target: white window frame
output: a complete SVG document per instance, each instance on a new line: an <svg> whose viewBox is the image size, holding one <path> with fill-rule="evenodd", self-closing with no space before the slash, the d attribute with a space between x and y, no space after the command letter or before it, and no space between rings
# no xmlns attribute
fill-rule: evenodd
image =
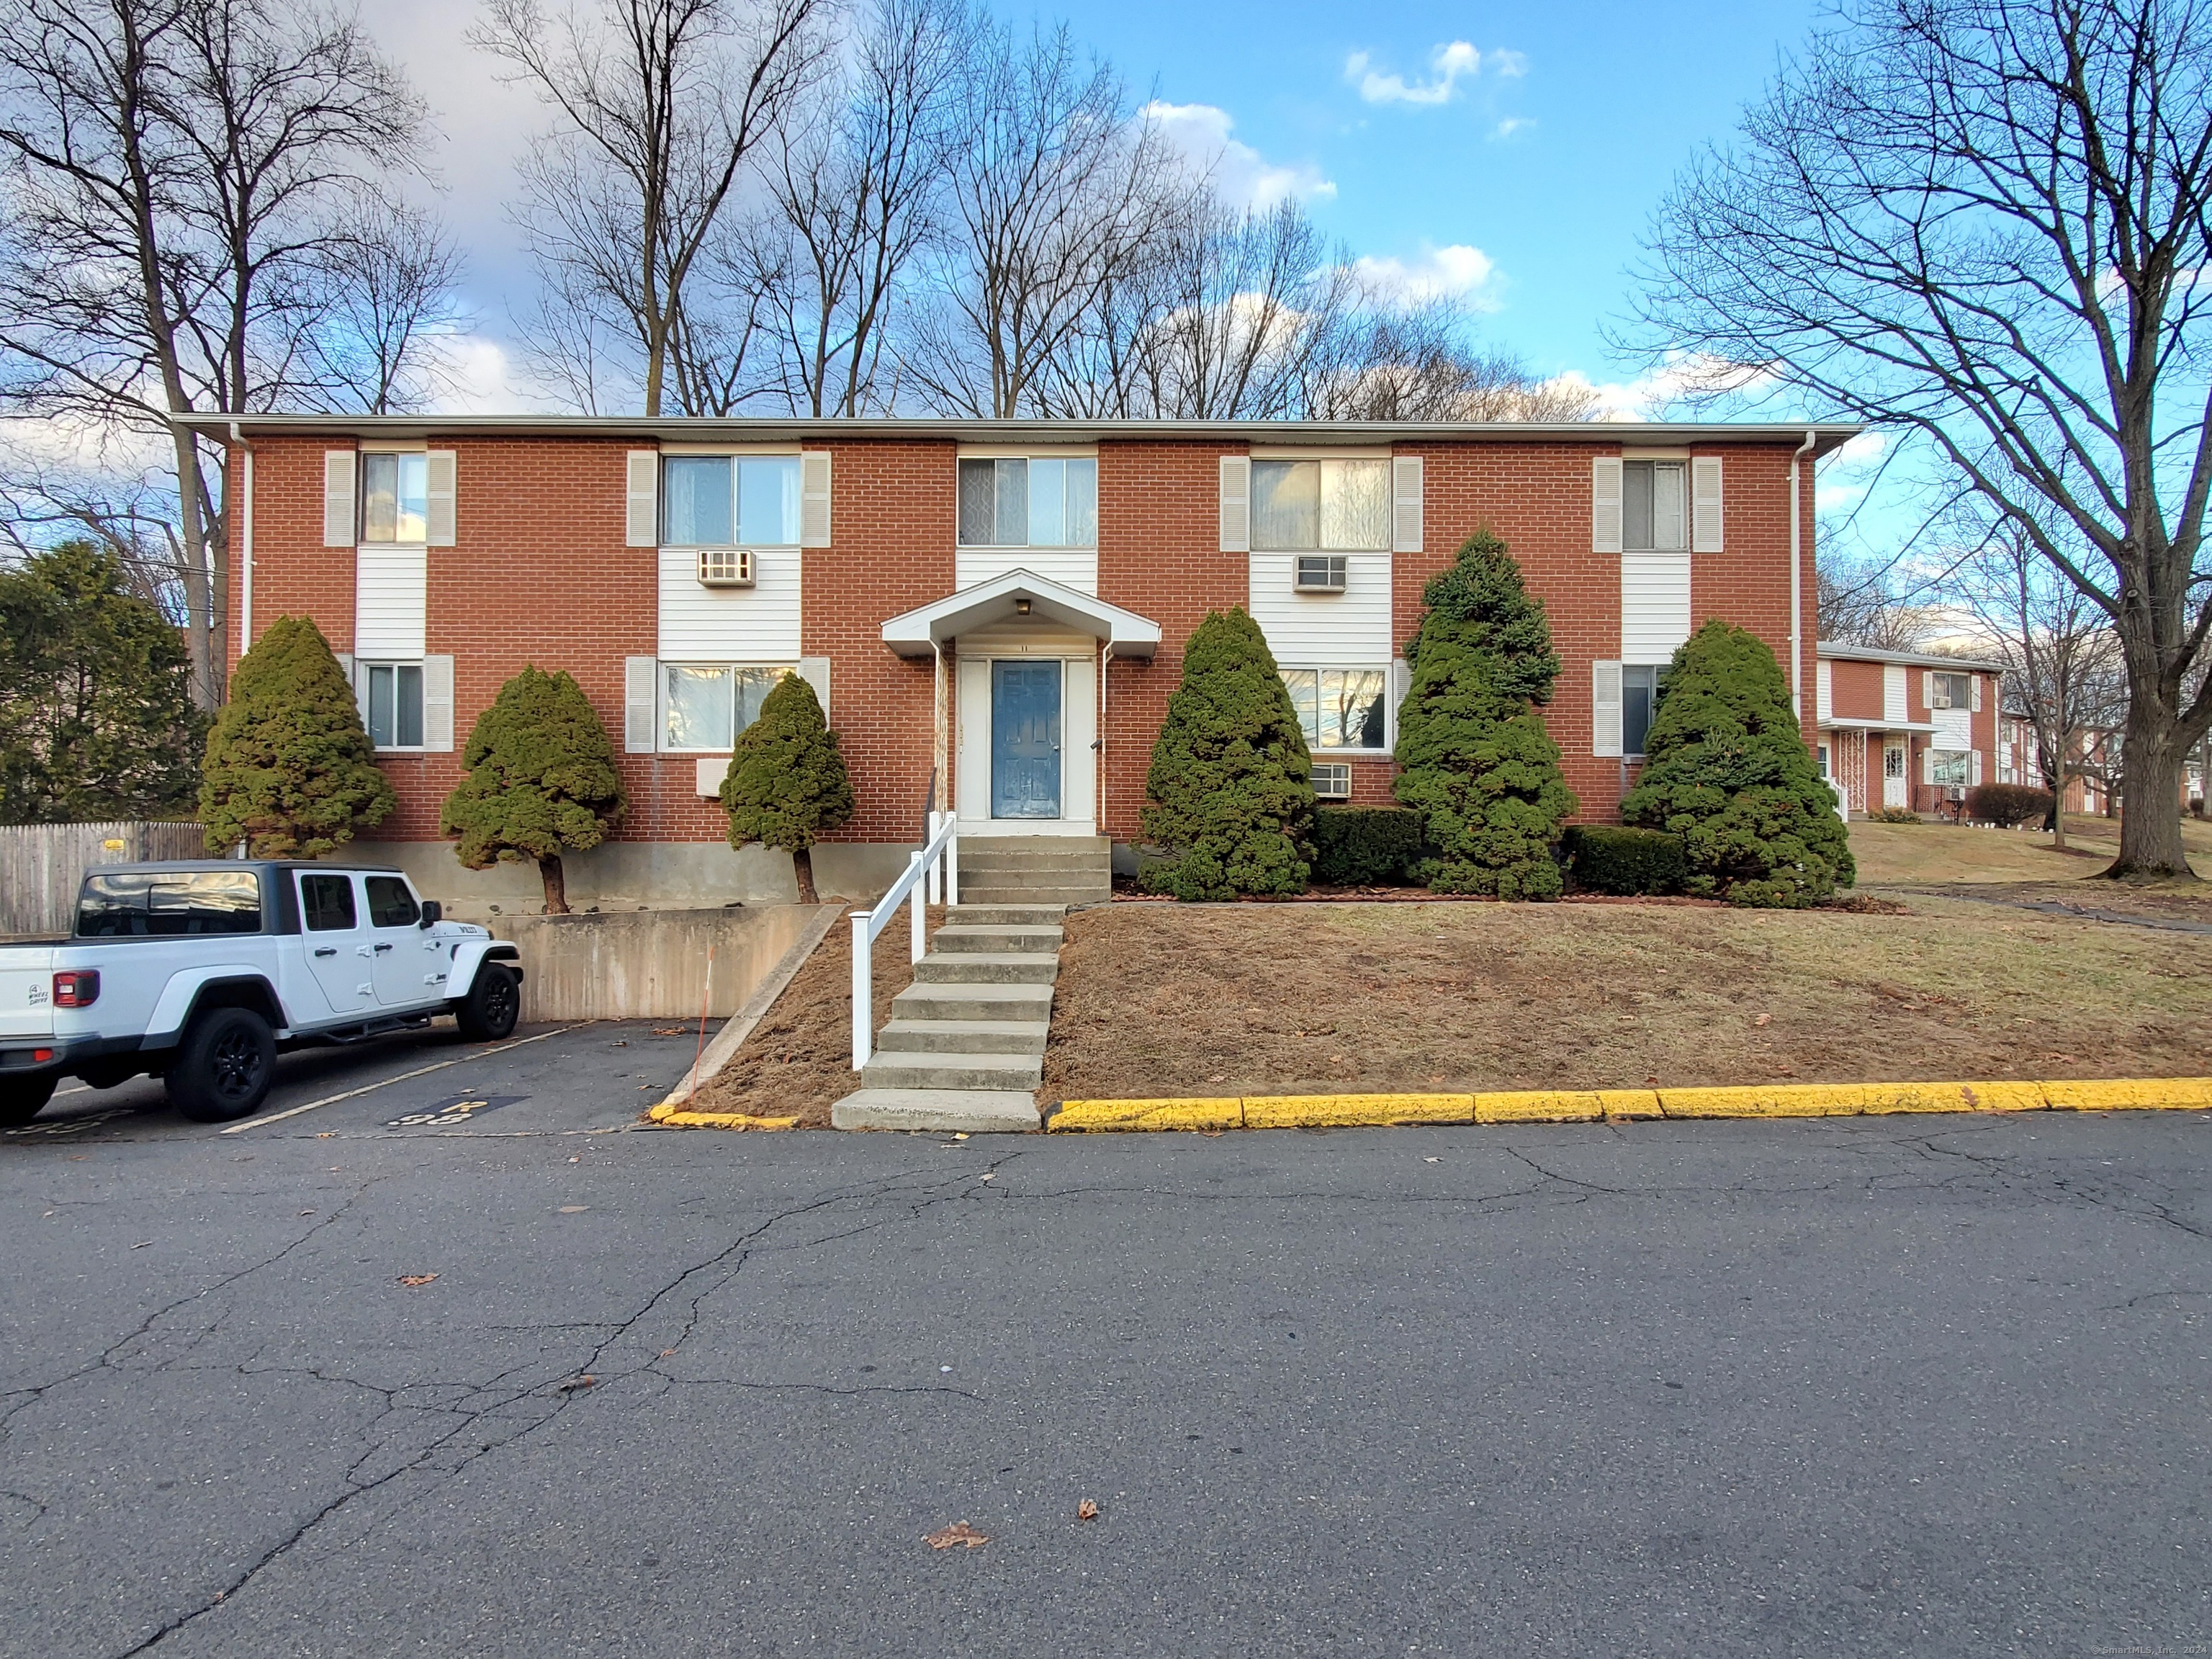
<svg viewBox="0 0 2212 1659"><path fill-rule="evenodd" d="M1964 788L1971 787L1971 751L1965 750L1938 750L1931 748L1927 752L1927 782L1929 787L1945 788ZM1939 776L1938 773L1954 763L1960 775L1954 779Z"/></svg>
<svg viewBox="0 0 2212 1659"><path fill-rule="evenodd" d="M426 740L410 744L376 743L371 701L374 670L393 670L393 726L398 726L398 688L400 684L397 670L411 669L415 672L418 703L416 726L425 739L428 737L427 674L424 659L357 659L353 665L356 693L364 729L368 732L374 753L408 754L433 752Z"/></svg>
<svg viewBox="0 0 2212 1659"><path fill-rule="evenodd" d="M1929 674L1929 706L1931 709L1971 709L1972 703L1972 675L1963 671L1931 671ZM1958 681L1967 693L1964 702L1954 701L1951 689L1943 683ZM1943 700L1937 701L1939 690Z"/></svg>
<svg viewBox="0 0 2212 1659"><path fill-rule="evenodd" d="M1397 698L1394 694L1395 677L1391 664L1386 663L1293 663L1279 665L1279 672L1285 678L1285 688L1288 691L1287 676L1295 673L1378 673L1382 676L1385 720L1384 740L1381 748L1321 747L1315 740L1309 740L1310 753L1316 757L1326 757L1330 760L1350 757L1389 757L1395 750L1396 731Z"/></svg>
<svg viewBox="0 0 2212 1659"><path fill-rule="evenodd" d="M433 498L430 458L427 445L388 444L363 444L356 458L355 495L356 545L363 548L426 548L432 544ZM368 533L369 480L372 465L388 459L409 457L419 459L423 469L423 537L418 538L372 538ZM399 509L395 494L395 532Z"/></svg>
<svg viewBox="0 0 2212 1659"><path fill-rule="evenodd" d="M655 752L672 755L726 756L731 753L736 738L744 728L735 726L737 679L732 679L732 744L720 745L679 746L670 742L668 724L671 703L669 684L671 671L690 670L765 671L769 672L799 674L801 671L799 662L783 663L668 659L657 661L655 672Z"/></svg>
<svg viewBox="0 0 2212 1659"><path fill-rule="evenodd" d="M1691 550L1692 507L1691 497L1690 463L1685 459L1629 456L1623 459L1620 506L1621 552L1680 552ZM1632 479L1646 469L1654 476L1651 544L1641 546L1631 542L1627 509ZM1673 471L1680 479L1680 497L1675 526L1677 540L1662 545L1658 539L1656 471L1662 468Z"/></svg>
<svg viewBox="0 0 2212 1659"><path fill-rule="evenodd" d="M961 550L1008 552L1034 549L1047 552L1096 551L1099 544L1100 495L1097 472L1097 452L1094 449L1038 447L1019 449L960 449L956 457L954 483L955 545ZM968 463L994 463L1003 460L1018 460L1024 463L1089 461L1092 469L1091 539L1040 544L1030 538L1019 543L991 541L975 544L965 539L961 525L960 471ZM1065 516L1065 491L1063 487L1063 520ZM1028 481L1024 477L1025 501Z"/></svg>
<svg viewBox="0 0 2212 1659"><path fill-rule="evenodd" d="M1259 538L1259 502L1256 479L1248 472L1246 502L1249 546L1251 552L1289 555L1388 553L1395 549L1398 501L1395 458L1387 453L1318 454L1255 453L1249 458L1250 467L1311 465L1321 468L1316 495L1316 544L1310 547L1264 545ZM1322 539L1321 526L1328 519L1322 501L1331 466L1341 466L1349 464L1380 466L1384 484L1382 540L1370 546L1337 546Z"/></svg>
<svg viewBox="0 0 2212 1659"><path fill-rule="evenodd" d="M777 551L798 550L802 545L805 532L806 503L805 453L795 447L764 448L683 446L667 446L658 451L655 466L654 532L660 548L696 551L702 547L748 549ZM666 539L670 495L665 476L669 460L726 459L731 465L731 518L733 540L726 542L680 542ZM787 527L795 532L790 539L781 541L748 541L742 538L742 503L740 463L748 460L788 460L799 468L799 489L795 519Z"/></svg>
<svg viewBox="0 0 2212 1659"><path fill-rule="evenodd" d="M1650 700L1646 720L1647 741L1651 718L1656 715L1659 678L1667 664L1624 662L1620 665L1621 682L1620 686L1619 753L1621 758L1632 761L1642 761L1647 751L1643 748L1630 749L1626 740L1626 708L1631 677L1649 675Z"/></svg>

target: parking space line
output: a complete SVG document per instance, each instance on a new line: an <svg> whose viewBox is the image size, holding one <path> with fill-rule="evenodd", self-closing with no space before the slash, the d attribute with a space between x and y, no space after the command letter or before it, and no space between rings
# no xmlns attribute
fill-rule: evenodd
<svg viewBox="0 0 2212 1659"><path fill-rule="evenodd" d="M466 1061L479 1060L579 1028L565 1027L471 1054L455 1057L343 1092L224 1127L217 1133L228 1135L279 1121L329 1104L340 1103L397 1083L414 1079Z"/></svg>

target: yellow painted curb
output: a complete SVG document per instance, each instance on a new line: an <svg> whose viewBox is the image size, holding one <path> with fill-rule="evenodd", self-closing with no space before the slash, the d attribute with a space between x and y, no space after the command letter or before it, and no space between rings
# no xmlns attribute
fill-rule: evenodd
<svg viewBox="0 0 2212 1659"><path fill-rule="evenodd" d="M1661 1089L1657 1095L1663 1115L1668 1118L1759 1118L1856 1115L1863 1109L1865 1091L1862 1085L1806 1085Z"/></svg>
<svg viewBox="0 0 2212 1659"><path fill-rule="evenodd" d="M1474 1121L1474 1097L1467 1094L1429 1094L1422 1093L1285 1097L1245 1097L1243 1101L1243 1126L1249 1128L1275 1127L1376 1126L1424 1123L1469 1123Z"/></svg>
<svg viewBox="0 0 2212 1659"><path fill-rule="evenodd" d="M649 1121L665 1127L751 1130L788 1130L797 1126L797 1116L763 1116L738 1113L685 1112L664 1103L653 1108L647 1115Z"/></svg>
<svg viewBox="0 0 2212 1659"><path fill-rule="evenodd" d="M2033 1082L1881 1083L1862 1085L1864 1102L1860 1109L1866 1115L1954 1113L2035 1110L2046 1109L2045 1085Z"/></svg>
<svg viewBox="0 0 2212 1659"><path fill-rule="evenodd" d="M1104 1130L1219 1130L1243 1127L1243 1103L1240 1097L1066 1101L1062 1104L1047 1126L1052 1131Z"/></svg>
<svg viewBox="0 0 2212 1659"><path fill-rule="evenodd" d="M1597 1091L1534 1091L1478 1093L1473 1097L1474 1121L1485 1123L1590 1121L1604 1117L1607 1110Z"/></svg>
<svg viewBox="0 0 2212 1659"><path fill-rule="evenodd" d="M2048 1081L2040 1085L2051 1108L2058 1109L2088 1110L2127 1109L2212 1109L2212 1079L2202 1079L2094 1081Z"/></svg>

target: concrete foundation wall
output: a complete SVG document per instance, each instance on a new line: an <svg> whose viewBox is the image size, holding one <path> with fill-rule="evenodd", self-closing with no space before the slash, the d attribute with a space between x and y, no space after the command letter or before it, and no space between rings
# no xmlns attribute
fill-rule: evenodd
<svg viewBox="0 0 2212 1659"><path fill-rule="evenodd" d="M796 904L774 904L723 909L632 911L558 916L504 914L489 919L494 933L519 945L524 969L522 1018L526 1021L640 1018L698 1019L703 1006L711 1018L726 1018L741 1006L801 933L817 908ZM714 952L709 994L708 951Z"/></svg>
<svg viewBox="0 0 2212 1659"><path fill-rule="evenodd" d="M690 909L720 906L795 904L798 896L790 854L755 845L737 850L718 843L618 842L563 857L566 894L572 910ZM543 909L543 886L534 862L506 863L483 871L467 870L456 859L451 842L357 842L342 850L340 859L392 866L405 872L425 897L436 899L457 919L477 921ZM875 843L824 843L812 849L817 893L871 904L906 867L912 847Z"/></svg>

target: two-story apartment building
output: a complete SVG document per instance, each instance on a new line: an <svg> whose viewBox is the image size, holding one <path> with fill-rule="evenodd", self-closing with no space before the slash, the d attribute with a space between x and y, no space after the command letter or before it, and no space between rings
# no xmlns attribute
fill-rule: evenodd
<svg viewBox="0 0 2212 1659"><path fill-rule="evenodd" d="M615 735L632 805L616 842L571 866L572 898L716 902L788 892L788 863L754 848L732 853L714 795L732 743L778 674L801 672L821 695L854 774L860 812L816 857L824 891L866 894L902 866L932 802L957 809L964 834L1085 836L1124 848L1137 838L1150 753L1191 631L1208 610L1245 605L1264 630L1303 717L1325 796L1389 800L1396 714L1424 585L1482 525L1503 536L1546 606L1565 669L1547 717L1587 820L1613 818L1643 743L1658 668L1698 623L1721 616L1765 637L1808 705L1814 680L1812 467L1856 428L1717 425L1398 426L1380 424L261 416L198 422L231 445L233 658L276 615L312 616L342 656L401 806L366 850L425 872L434 890L525 897L536 885L526 872L460 872L434 828L472 721L526 662L574 673Z"/></svg>
<svg viewBox="0 0 2212 1659"><path fill-rule="evenodd" d="M1889 806L1929 813L1955 811L1966 789L2000 778L2001 665L1939 654L1885 650L1823 641L1818 647L1817 727L1822 770L1840 789L1850 813L1863 814Z"/></svg>

